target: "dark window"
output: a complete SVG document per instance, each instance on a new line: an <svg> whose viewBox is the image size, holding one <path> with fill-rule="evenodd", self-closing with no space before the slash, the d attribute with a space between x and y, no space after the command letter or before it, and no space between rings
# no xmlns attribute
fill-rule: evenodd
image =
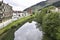
<svg viewBox="0 0 60 40"><path fill-rule="evenodd" d="M0 5L1 7L1 2Z"/></svg>

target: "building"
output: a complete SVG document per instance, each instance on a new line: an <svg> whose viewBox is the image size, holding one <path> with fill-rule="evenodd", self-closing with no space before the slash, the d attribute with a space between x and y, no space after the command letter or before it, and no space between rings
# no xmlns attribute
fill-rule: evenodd
<svg viewBox="0 0 60 40"><path fill-rule="evenodd" d="M20 18L27 16L26 15L24 12L20 11L13 11L13 15L12 19L16 20Z"/></svg>
<svg viewBox="0 0 60 40"><path fill-rule="evenodd" d="M9 5L2 2L4 1L0 1L0 22L3 22L7 20L12 18L13 12L12 7Z"/></svg>
<svg viewBox="0 0 60 40"><path fill-rule="evenodd" d="M26 12L30 14L32 13L32 9L30 8L28 8L23 11Z"/></svg>

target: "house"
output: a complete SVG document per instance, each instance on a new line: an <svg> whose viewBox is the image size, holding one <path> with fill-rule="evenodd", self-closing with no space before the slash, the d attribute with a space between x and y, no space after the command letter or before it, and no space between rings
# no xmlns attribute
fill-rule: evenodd
<svg viewBox="0 0 60 40"><path fill-rule="evenodd" d="M13 17L11 17L15 20L19 19L20 18L25 17L27 15L22 11L13 11Z"/></svg>
<svg viewBox="0 0 60 40"><path fill-rule="evenodd" d="M12 7L9 5L2 2L4 1L0 1L0 23L12 18L13 12Z"/></svg>

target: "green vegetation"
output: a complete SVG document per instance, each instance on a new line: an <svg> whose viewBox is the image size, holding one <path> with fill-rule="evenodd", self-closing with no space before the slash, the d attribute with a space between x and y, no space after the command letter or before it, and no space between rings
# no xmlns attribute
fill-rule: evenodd
<svg viewBox="0 0 60 40"><path fill-rule="evenodd" d="M26 17L25 17L15 21L11 23L2 29L0 29L0 40L14 40L14 32L25 23L34 17L34 15Z"/></svg>
<svg viewBox="0 0 60 40"><path fill-rule="evenodd" d="M42 12L39 12L36 16L36 21L39 22L37 23L41 25L37 26L39 27L37 28L42 27L42 32L43 30L44 34L43 40L60 40L60 13L58 12L54 12L49 9L52 9L56 7L51 7L53 6L46 8L45 8L40 11Z"/></svg>

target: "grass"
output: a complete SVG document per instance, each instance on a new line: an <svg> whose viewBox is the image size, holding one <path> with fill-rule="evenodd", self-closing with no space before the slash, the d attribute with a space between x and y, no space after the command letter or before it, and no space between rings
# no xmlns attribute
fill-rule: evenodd
<svg viewBox="0 0 60 40"><path fill-rule="evenodd" d="M7 31L16 25L18 28L18 24L22 23L23 22L27 21L34 16L29 16L27 17L26 17L19 19L15 21L14 21L5 27L1 29L0 30L0 36Z"/></svg>

